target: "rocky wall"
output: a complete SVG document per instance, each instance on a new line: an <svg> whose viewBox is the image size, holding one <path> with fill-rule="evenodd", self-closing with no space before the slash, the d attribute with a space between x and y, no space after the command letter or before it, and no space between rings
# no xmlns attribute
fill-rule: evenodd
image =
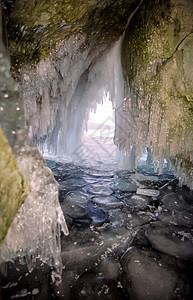
<svg viewBox="0 0 193 300"><path fill-rule="evenodd" d="M20 172L15 159L13 155L12 150L8 143L7 139L6 139L0 126L0 184L0 242L2 241L6 234L9 227L20 207L22 203L25 199L29 191Z"/></svg>
<svg viewBox="0 0 193 300"><path fill-rule="evenodd" d="M131 13L140 2L131 0L123 1L95 1L97 0L88 1L82 0L77 7L76 1L24 1L16 0L9 8L6 1L4 1L7 25L10 54L12 61L12 73L16 79L20 84L24 99L25 113L27 119L31 127L33 139L42 151L56 155L67 152L66 135L71 125L71 121L74 117L74 112L88 84L88 74L90 68L100 56L108 50L124 31L128 19Z"/></svg>
<svg viewBox="0 0 193 300"><path fill-rule="evenodd" d="M193 100L192 96L193 82L193 24L192 20L193 14L193 4L191 0L177 1L169 0L161 1L158 0L154 1L145 1L128 25L122 47L122 64L125 81L125 94L124 105L126 118L133 122L126 122L122 132L117 131L118 138L126 131L130 131L130 136L122 147L127 148L134 144L139 153L142 147L149 146L152 150L155 160L159 160L164 157L171 158L173 162L177 162L180 167L191 175L193 158Z"/></svg>

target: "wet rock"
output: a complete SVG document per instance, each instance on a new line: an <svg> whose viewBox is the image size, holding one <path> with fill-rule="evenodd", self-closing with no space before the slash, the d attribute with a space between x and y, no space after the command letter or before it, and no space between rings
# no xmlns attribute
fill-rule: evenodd
<svg viewBox="0 0 193 300"><path fill-rule="evenodd" d="M98 274L103 277L110 280L117 280L119 278L120 274L120 266L118 262L112 257L105 257L100 263L97 269Z"/></svg>
<svg viewBox="0 0 193 300"><path fill-rule="evenodd" d="M86 208L87 214L92 221L92 225L99 225L103 223L108 221L108 214L101 208L93 205L93 203L89 203Z"/></svg>
<svg viewBox="0 0 193 300"><path fill-rule="evenodd" d="M67 193L64 200L66 204L67 202L68 204L72 203L75 203L86 206L88 202L89 197L87 196L89 195L79 190L75 190L77 191L74 191Z"/></svg>
<svg viewBox="0 0 193 300"><path fill-rule="evenodd" d="M162 252L175 257L186 260L193 260L193 230L189 228L185 227L177 226L168 226L162 227L159 223L154 226L149 227L146 233L146 236L153 247L161 252Z"/></svg>
<svg viewBox="0 0 193 300"><path fill-rule="evenodd" d="M174 271L167 265L158 257L151 251L147 250L141 250L134 247L127 251L121 260L122 265L124 273L124 278L123 285L128 292L131 299L144 299L153 300L158 299L162 300L165 299L169 300L173 299L177 299L175 293L178 286L178 274Z"/></svg>
<svg viewBox="0 0 193 300"><path fill-rule="evenodd" d="M128 206L133 210L142 210L147 209L149 204L150 204L151 200L151 198L144 196L137 195L133 195L132 197L128 199L129 198L124 198L125 201Z"/></svg>
<svg viewBox="0 0 193 300"><path fill-rule="evenodd" d="M7 273L6 278L2 275L2 299L38 299L36 300L46 299L50 300L54 298L52 298L52 293L50 284L51 280L51 268L47 265L39 261L33 271L29 273L27 266L19 264L17 261L15 266L12 262L7 264Z"/></svg>
<svg viewBox="0 0 193 300"><path fill-rule="evenodd" d="M151 244L149 242L145 235L145 231L149 225L145 225L139 229L134 237L134 238L130 246L143 247L147 247L149 248Z"/></svg>
<svg viewBox="0 0 193 300"><path fill-rule="evenodd" d="M73 204L69 205L65 205L65 206L63 205L61 206L65 216L66 215L67 215L74 219L80 218L84 218L86 216L86 212L85 208L79 205L71 203Z"/></svg>
<svg viewBox="0 0 193 300"><path fill-rule="evenodd" d="M119 180L119 183L118 181L117 187L120 191L125 192L136 192L137 188L137 185L136 184L131 182L128 180Z"/></svg>
<svg viewBox="0 0 193 300"><path fill-rule="evenodd" d="M81 245L74 244L68 249L64 249L66 250L62 252L62 258L63 266L64 264L66 270L76 270L79 274L83 272L86 269L90 269L98 265L98 262L106 257L111 254L116 253L116 249L118 248L119 250L120 245L124 244L124 247L126 242L126 241L131 240L131 236L128 235L127 237L121 237L117 236L113 237L109 237L101 236L98 240L94 242L90 242L90 244L79 246Z"/></svg>
<svg viewBox="0 0 193 300"><path fill-rule="evenodd" d="M91 185L88 190L89 193L103 196L110 196L113 192L111 188L107 186L97 185Z"/></svg>
<svg viewBox="0 0 193 300"><path fill-rule="evenodd" d="M158 176L152 175L145 175L141 173L135 172L137 173L132 174L131 177L132 180L137 183L138 182L148 181L153 182L157 182L158 180Z"/></svg>
<svg viewBox="0 0 193 300"><path fill-rule="evenodd" d="M107 209L120 208L124 206L125 204L121 201L117 199L118 198L112 196L108 197L102 197L98 196L100 197L94 197L92 198L92 202Z"/></svg>
<svg viewBox="0 0 193 300"><path fill-rule="evenodd" d="M86 272L79 277L76 283L76 284L72 290L72 298L70 299L82 299L93 300L98 299L111 300L124 299L128 299L128 298L121 286L120 282L118 282L114 280L108 279L96 274L95 272L89 271L90 272Z"/></svg>
<svg viewBox="0 0 193 300"><path fill-rule="evenodd" d="M158 217L164 225L176 225L188 227L192 227L193 223L193 213L183 210L172 213L171 211L167 211L161 210Z"/></svg>
<svg viewBox="0 0 193 300"><path fill-rule="evenodd" d="M82 221L80 221L81 224L81 222L85 223L85 221L83 219L89 219L89 216L87 214L86 208L85 208L88 203L88 195L84 193L81 191L77 190L77 191L70 192L68 193L64 196L64 200L61 203L61 207L63 211L65 216L67 216L67 220L70 216L71 219L81 219ZM90 223L90 221L86 221L86 223Z"/></svg>
<svg viewBox="0 0 193 300"><path fill-rule="evenodd" d="M57 284L52 284L52 288L55 294L56 298L56 299L61 300L67 299L71 299L71 294L72 288L74 285L76 281L78 276L76 271L72 270L70 271L66 271L68 270L63 269L62 274L61 282L60 282L56 285ZM54 297L53 299L55 299Z"/></svg>
<svg viewBox="0 0 193 300"><path fill-rule="evenodd" d="M120 209L118 208L112 210L108 213L109 215L109 220L112 227L118 227L116 228L124 226L127 220L127 214Z"/></svg>
<svg viewBox="0 0 193 300"><path fill-rule="evenodd" d="M191 208L188 204L183 198L182 196L176 193L172 192L164 196L161 201L167 209L174 211L183 210L185 209L188 210Z"/></svg>
<svg viewBox="0 0 193 300"><path fill-rule="evenodd" d="M143 195L153 197L158 197L160 193L158 190L149 189L139 188L138 187L136 194L141 195Z"/></svg>
<svg viewBox="0 0 193 300"><path fill-rule="evenodd" d="M146 224L151 223L157 220L157 217L156 219L155 215L148 211L137 211L139 212L135 212L128 214L127 224L127 228L129 229L131 228L135 228Z"/></svg>
<svg viewBox="0 0 193 300"><path fill-rule="evenodd" d="M69 186L72 189L80 188L85 186L87 184L86 180L85 180L82 178L66 178L65 180L61 181L59 181L60 189L68 189Z"/></svg>

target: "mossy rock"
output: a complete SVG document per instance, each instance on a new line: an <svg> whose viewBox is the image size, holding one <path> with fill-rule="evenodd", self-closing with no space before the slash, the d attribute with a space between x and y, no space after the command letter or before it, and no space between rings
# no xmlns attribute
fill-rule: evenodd
<svg viewBox="0 0 193 300"><path fill-rule="evenodd" d="M145 144L151 147L156 158L167 157L182 157L186 161L193 162L193 120L192 116L193 108L193 80L192 76L193 68L193 56L192 52L193 42L193 25L192 20L193 2L189 0L182 1L178 0L157 0L151 1L144 1L139 10L131 21L127 29L122 47L122 64L125 82L125 98L132 97L131 114L134 118L135 124L137 124L135 140L137 140L141 132L144 132L143 137Z"/></svg>
<svg viewBox="0 0 193 300"><path fill-rule="evenodd" d="M7 231L20 207L29 192L29 186L25 182L18 168L18 166L14 156L6 138L4 135L3 131L0 126L0 243L6 235Z"/></svg>
<svg viewBox="0 0 193 300"><path fill-rule="evenodd" d="M9 45L12 64L16 70L22 64L29 64L37 63L39 60L44 59L55 49L57 43L65 40L74 33L83 32L87 34L87 39L85 47L89 47L91 52L97 45L104 44L109 47L123 32L129 16L138 3L138 0L105 0L101 1L97 0L79 0L78 3L74 0L30 0L15 0L10 11L8 8L9 1L4 1L4 12L6 16Z"/></svg>

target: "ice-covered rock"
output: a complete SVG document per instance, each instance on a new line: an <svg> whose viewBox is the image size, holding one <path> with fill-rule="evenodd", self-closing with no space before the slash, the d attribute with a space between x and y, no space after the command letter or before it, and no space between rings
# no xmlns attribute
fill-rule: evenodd
<svg viewBox="0 0 193 300"><path fill-rule="evenodd" d="M88 192L92 194L103 196L106 196L107 197L111 195L112 193L113 195L113 193L112 189L108 186L98 185L93 185L89 187Z"/></svg>
<svg viewBox="0 0 193 300"><path fill-rule="evenodd" d="M137 188L137 185L136 184L126 180L120 180L117 185L117 187L120 191L127 192L136 192Z"/></svg>
<svg viewBox="0 0 193 300"><path fill-rule="evenodd" d="M83 187L88 183L82 178L66 178L65 180L61 181L59 181L60 187L60 189L68 189L68 186L70 186L72 190L73 187L74 189Z"/></svg>
<svg viewBox="0 0 193 300"><path fill-rule="evenodd" d="M149 250L141 250L134 247L127 251L121 260L122 267L124 272L124 281L123 285L128 292L131 299L146 299L153 300L158 299L160 300L165 299L170 300L176 298L176 290L178 287L178 279L179 275L161 260L156 254Z"/></svg>
<svg viewBox="0 0 193 300"><path fill-rule="evenodd" d="M185 210L180 210L175 212L162 210L158 217L164 225L169 225L167 224L183 226L188 227L192 227L193 221L193 213L189 212Z"/></svg>
<svg viewBox="0 0 193 300"><path fill-rule="evenodd" d="M81 299L94 299L98 300L102 299L107 300L123 299L127 297L123 290L121 285L119 281L106 278L97 273L92 271L90 271L83 273L78 279L76 283L76 284L72 290L72 294L74 298Z"/></svg>
<svg viewBox="0 0 193 300"><path fill-rule="evenodd" d="M193 258L193 234L192 229L186 227L176 226L178 225L161 226L159 227L160 224L155 227L149 227L147 231L146 236L153 247L161 252L181 259L188 260L192 260Z"/></svg>
<svg viewBox="0 0 193 300"><path fill-rule="evenodd" d="M177 193L172 192L164 196L161 200L164 205L164 207L172 211L185 210L190 210L192 207L192 212L193 210L193 206L189 204L184 200L182 196Z"/></svg>
<svg viewBox="0 0 193 300"><path fill-rule="evenodd" d="M51 171L46 165L35 145L31 141L24 115L23 101L16 85L10 74L10 66L7 54L2 52L0 46L0 78L1 76L0 85L1 94L0 97L0 112L0 120L1 126L12 150L17 162L18 167L25 181L28 182L31 191L20 208L11 225L4 240L0 246L0 264L4 261L14 260L17 256L24 257L29 269L32 270L36 263L36 259L38 258L56 267L57 271L60 272L62 267L60 254L61 249L60 240L61 229L66 234L68 234L68 229L58 199L58 185L55 180Z"/></svg>
<svg viewBox="0 0 193 300"><path fill-rule="evenodd" d="M116 198L116 197L111 196L109 197L102 197L98 196L100 197L94 197L92 198L92 202L107 209L120 208L124 206L124 203Z"/></svg>
<svg viewBox="0 0 193 300"><path fill-rule="evenodd" d="M82 191L77 189L77 190L69 192L65 195L64 199L62 199L64 203L65 206L65 204L69 205L73 205L75 204L85 206L88 204L89 197L86 193Z"/></svg>
<svg viewBox="0 0 193 300"><path fill-rule="evenodd" d="M133 196L128 199L129 198L124 198L124 200L129 207L130 208L133 210L142 210L147 209L149 204L150 204L151 198L146 196L134 195Z"/></svg>
<svg viewBox="0 0 193 300"><path fill-rule="evenodd" d="M148 181L153 182L157 182L158 180L158 176L152 175L145 175L141 173L137 172L133 174L131 174L131 180L137 183L137 182Z"/></svg>
<svg viewBox="0 0 193 300"><path fill-rule="evenodd" d="M141 195L153 197L158 197L160 193L158 190L148 189L142 188L138 188L136 192L136 194Z"/></svg>
<svg viewBox="0 0 193 300"><path fill-rule="evenodd" d="M193 59L192 48L193 42L192 25L191 21L192 15L193 4L191 0L185 0L185 2L170 0L170 10L167 1L154 3L143 1L138 11L131 20L127 27L124 40L122 46L122 63L125 82L124 99L122 102L122 112L120 108L117 114L117 126L115 132L115 141L121 141L116 143L123 151L135 147L136 156L140 157L143 149L148 145L151 151L155 165L155 169L162 171L164 164L164 158L171 158L180 179L181 184L187 183L192 188L192 173L193 153L192 141L191 137L193 129L192 114L191 110L192 104L192 88L193 83L191 75L193 67L192 61Z"/></svg>
<svg viewBox="0 0 193 300"><path fill-rule="evenodd" d="M107 279L113 280L117 280L120 275L120 266L118 262L114 258L110 256L111 257L105 257L100 263L97 268L98 275L99 274L103 277Z"/></svg>

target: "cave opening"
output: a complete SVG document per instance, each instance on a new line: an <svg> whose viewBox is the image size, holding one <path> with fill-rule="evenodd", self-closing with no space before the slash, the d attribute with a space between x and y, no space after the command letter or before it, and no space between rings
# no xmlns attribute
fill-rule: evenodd
<svg viewBox="0 0 193 300"><path fill-rule="evenodd" d="M87 161L92 167L105 169L110 167L111 169L115 168L117 164L116 157L117 148L114 143L115 119L115 111L112 106L113 105L109 98L109 94L103 96L102 103L98 103L96 109L90 112L86 126L86 128L84 131L82 139L82 144L85 149L87 157Z"/></svg>

